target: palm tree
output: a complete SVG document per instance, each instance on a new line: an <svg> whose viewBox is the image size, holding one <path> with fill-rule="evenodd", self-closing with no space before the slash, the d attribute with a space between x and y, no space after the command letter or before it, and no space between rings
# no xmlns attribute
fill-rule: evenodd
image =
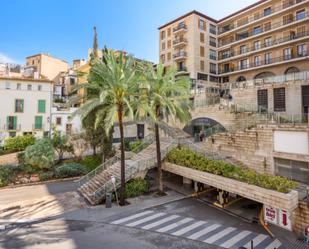
<svg viewBox="0 0 309 249"><path fill-rule="evenodd" d="M142 107L155 124L156 149L158 173L159 193L164 193L163 190L162 169L160 141L159 126L160 122L169 118L175 121L176 119L182 122L187 122L190 118L190 113L189 111L191 107L189 98L190 90L190 83L188 77L176 77L177 72L175 68L170 68L165 72L164 66L162 64L158 64L155 70L152 66L147 68L145 75L145 81L148 85L144 88L148 88L148 107Z"/></svg>
<svg viewBox="0 0 309 249"><path fill-rule="evenodd" d="M138 78L137 67L139 66L131 56L125 56L123 52L117 52L105 50L104 55L102 60L94 59L88 78L88 83L83 84L82 87L96 94L90 94L86 97L86 101L79 109L76 113L76 115L80 115L82 119L94 110L96 110L95 126L103 123L107 134L116 121L119 125L120 135L121 165L121 176L120 199L120 205L125 205L125 163L124 140L124 132L123 125L125 117L133 118L133 113L132 102L138 98Z"/></svg>

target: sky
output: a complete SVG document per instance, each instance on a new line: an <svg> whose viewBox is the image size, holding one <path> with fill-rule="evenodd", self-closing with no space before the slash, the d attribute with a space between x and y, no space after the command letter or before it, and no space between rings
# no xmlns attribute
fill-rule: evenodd
<svg viewBox="0 0 309 249"><path fill-rule="evenodd" d="M0 20L1 25L0 36L0 62L25 63L25 57L39 53L47 53L65 60L71 64L73 59L87 58L88 48L92 47L93 39L93 26L97 27L99 46L126 51L141 59L145 59L157 63L159 58L158 53L159 36L158 27L192 10L196 10L216 19L222 18L257 1L254 0L138 0L13 0L2 0Z"/></svg>

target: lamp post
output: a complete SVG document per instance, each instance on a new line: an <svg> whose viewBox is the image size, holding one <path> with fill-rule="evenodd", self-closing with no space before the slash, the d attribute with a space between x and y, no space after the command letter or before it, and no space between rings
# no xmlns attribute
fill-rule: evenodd
<svg viewBox="0 0 309 249"><path fill-rule="evenodd" d="M111 180L114 188L116 199L117 204L119 207L118 197L117 193L116 186L115 187L116 180L115 176L111 176Z"/></svg>

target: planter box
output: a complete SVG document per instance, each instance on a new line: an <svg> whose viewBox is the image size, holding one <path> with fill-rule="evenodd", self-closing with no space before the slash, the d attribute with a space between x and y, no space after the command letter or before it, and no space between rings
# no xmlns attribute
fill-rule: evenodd
<svg viewBox="0 0 309 249"><path fill-rule="evenodd" d="M286 194L256 186L252 185L232 179L196 170L174 164L169 163L165 162L162 166L163 170L200 182L214 187L220 189L227 191L258 202L272 206L272 207L282 209L291 212L298 207L298 192L293 190Z"/></svg>

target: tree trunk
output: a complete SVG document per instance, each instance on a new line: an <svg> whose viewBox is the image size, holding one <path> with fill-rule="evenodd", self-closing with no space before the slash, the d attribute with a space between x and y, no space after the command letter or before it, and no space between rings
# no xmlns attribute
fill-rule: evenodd
<svg viewBox="0 0 309 249"><path fill-rule="evenodd" d="M158 123L155 123L155 128L156 146L157 161L158 175L158 182L159 192L163 193L163 187L162 170L161 152L160 144L160 140L159 127ZM160 112L160 108L158 105L156 108L156 114L159 120Z"/></svg>
<svg viewBox="0 0 309 249"><path fill-rule="evenodd" d="M121 159L121 178L120 197L120 205L123 206L125 205L125 158L124 143L124 139L123 122L122 118L123 110L121 105L118 110L118 116L120 135L120 141Z"/></svg>

